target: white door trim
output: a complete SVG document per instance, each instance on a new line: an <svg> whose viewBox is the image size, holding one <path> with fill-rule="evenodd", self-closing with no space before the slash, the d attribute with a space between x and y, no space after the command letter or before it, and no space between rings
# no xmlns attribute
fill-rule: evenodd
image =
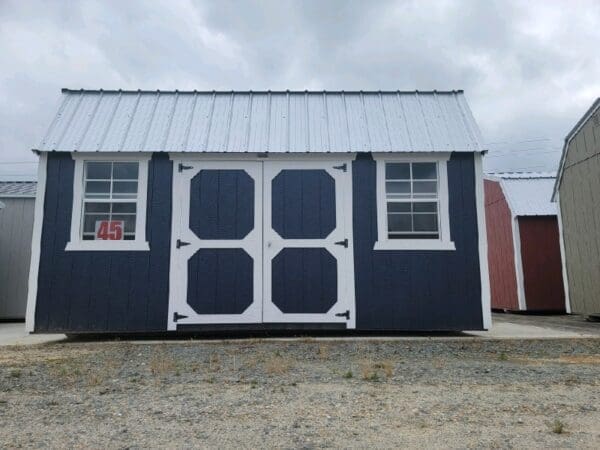
<svg viewBox="0 0 600 450"><path fill-rule="evenodd" d="M348 330L356 327L352 219L352 158L340 158L335 161L296 161L292 164L288 161L265 161L263 166L264 178L264 223L263 292L264 298L263 321L269 323L346 323ZM271 203L272 205L271 182L276 175L285 169L294 170L307 170L311 169L324 170L335 180L336 227L325 239L284 239L272 228ZM308 314L283 313L272 301L272 260L282 249L291 247L314 248L326 248L337 261L338 302L326 313ZM334 243L348 239L348 248ZM350 311L350 319L335 314ZM346 164L346 171L333 168L333 166Z"/></svg>
<svg viewBox="0 0 600 450"><path fill-rule="evenodd" d="M172 226L168 330L176 330L179 324L213 324L262 323L262 280L261 276L262 264L262 170L260 162L246 161L192 161L185 159L173 159L173 193ZM190 182L203 169L243 170L253 178L255 187L254 200L254 226L251 232L241 240L208 240L199 238L189 227L190 199ZM187 302L188 272L188 261L200 248L242 248L253 260L253 302L242 314L197 314ZM190 243L177 249L177 239ZM188 317L174 321L175 312ZM179 163L191 168L179 173Z"/></svg>

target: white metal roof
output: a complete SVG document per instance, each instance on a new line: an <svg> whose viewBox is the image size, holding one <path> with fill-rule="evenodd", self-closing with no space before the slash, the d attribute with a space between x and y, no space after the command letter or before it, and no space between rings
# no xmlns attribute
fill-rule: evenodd
<svg viewBox="0 0 600 450"><path fill-rule="evenodd" d="M25 197L35 197L36 193L37 182L27 181L0 181L0 198Z"/></svg>
<svg viewBox="0 0 600 450"><path fill-rule="evenodd" d="M74 90L63 89L61 105L37 151L55 151L226 152L444 152L452 151L469 152L484 150L480 133L462 91L436 92L390 92L332 91L310 92L271 91L261 92L242 91L226 92L129 91Z"/></svg>
<svg viewBox="0 0 600 450"><path fill-rule="evenodd" d="M553 172L513 172L509 173L488 173L485 177L499 181L510 208L514 216L526 216L557 215L557 210L556 206L551 199L556 174Z"/></svg>

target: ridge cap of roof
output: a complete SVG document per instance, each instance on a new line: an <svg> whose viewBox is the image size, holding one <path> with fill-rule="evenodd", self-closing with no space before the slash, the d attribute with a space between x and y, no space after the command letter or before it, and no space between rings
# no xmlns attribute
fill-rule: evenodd
<svg viewBox="0 0 600 450"><path fill-rule="evenodd" d="M144 90L140 89L82 89L62 88L60 92L65 93L129 93L136 94L141 93L184 94L188 93L203 94L297 94L319 94L328 93L337 94L341 93L348 94L424 94L464 94L464 89L446 90L359 90L355 89L351 90L284 90L193 90L180 90L176 89L170 90L164 90L160 89L152 90L148 89Z"/></svg>

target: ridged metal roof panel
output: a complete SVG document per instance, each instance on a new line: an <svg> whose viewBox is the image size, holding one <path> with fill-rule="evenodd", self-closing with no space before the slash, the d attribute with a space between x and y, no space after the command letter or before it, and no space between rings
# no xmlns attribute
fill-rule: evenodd
<svg viewBox="0 0 600 450"><path fill-rule="evenodd" d="M344 92L340 91L308 92L183 92L63 90L63 101L43 140L35 150L46 151L202 152L416 152L484 151L479 131L461 91L441 92Z"/></svg>
<svg viewBox="0 0 600 450"><path fill-rule="evenodd" d="M546 172L516 173L496 173L488 174L487 177L494 179L499 180L512 212L516 216L527 216L556 215L557 211L556 204L551 201L555 178L555 173Z"/></svg>
<svg viewBox="0 0 600 450"><path fill-rule="evenodd" d="M26 197L35 198L36 192L37 182L31 181L0 181L0 197L6 198L19 197Z"/></svg>

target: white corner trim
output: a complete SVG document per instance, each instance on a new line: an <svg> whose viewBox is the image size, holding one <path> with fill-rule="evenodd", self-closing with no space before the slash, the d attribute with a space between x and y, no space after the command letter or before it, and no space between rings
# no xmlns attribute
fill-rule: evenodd
<svg viewBox="0 0 600 450"><path fill-rule="evenodd" d="M511 216L512 225L512 229L514 252L514 257L517 287L517 291L519 310L524 311L527 309L524 287L524 275L522 262L522 258L520 236L520 228L518 218L517 216Z"/></svg>
<svg viewBox="0 0 600 450"><path fill-rule="evenodd" d="M557 192L556 195L557 211L559 234L559 240L561 256L562 271L564 291L565 297L565 309L566 313L571 314L570 298L569 291L569 285L567 268L566 259L566 252L564 238L564 230L562 220L562 213L560 205L560 192Z"/></svg>
<svg viewBox="0 0 600 450"><path fill-rule="evenodd" d="M374 250L422 250L433 251L444 250L449 251L456 250L455 243L451 241L449 215L449 200L447 170L447 163L451 155L448 151L443 153L398 154L372 153L376 164L376 206L378 238L374 245ZM434 162L438 164L438 193L440 228L440 239L389 239L387 233L387 220L385 186L385 162Z"/></svg>
<svg viewBox="0 0 600 450"><path fill-rule="evenodd" d="M483 162L483 155L480 153L474 153L475 184L475 188L478 232L479 250L479 260L481 284L481 300L483 320L483 328L487 330L491 329L492 325L491 306L491 299L489 275L488 254L487 227L486 229L485 208Z"/></svg>
<svg viewBox="0 0 600 450"><path fill-rule="evenodd" d="M146 251L150 249L146 237L146 231L149 163L152 154L144 153L139 154L113 153L106 152L93 154L81 153L70 153L75 163L73 181L73 198L70 237L64 251ZM124 161L139 162L138 191L136 213L136 230L135 239L130 241L111 241L95 240L85 241L81 239L81 228L83 209L83 169L85 161Z"/></svg>
<svg viewBox="0 0 600 450"><path fill-rule="evenodd" d="M40 153L39 159L37 181L37 188L35 200L33 230L32 237L30 267L29 271L26 315L25 330L30 333L34 331L35 325L35 313L37 297L39 268L40 260L42 231L43 227L45 195L47 170L47 153Z"/></svg>

